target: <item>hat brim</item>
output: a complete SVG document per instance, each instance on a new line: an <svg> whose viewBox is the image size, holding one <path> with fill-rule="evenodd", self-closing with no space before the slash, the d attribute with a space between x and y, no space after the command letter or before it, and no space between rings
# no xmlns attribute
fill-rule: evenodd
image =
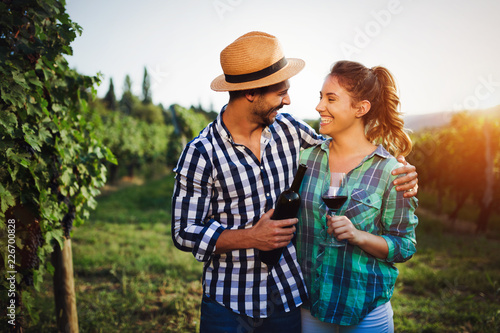
<svg viewBox="0 0 500 333"><path fill-rule="evenodd" d="M230 83L226 81L224 73L217 77L212 81L211 85L211 89L215 91L234 91L252 89L264 87L273 85L284 81L292 77L300 72L304 67L305 63L302 59L292 58L287 58L287 65L277 72L258 80L251 81L239 83Z"/></svg>

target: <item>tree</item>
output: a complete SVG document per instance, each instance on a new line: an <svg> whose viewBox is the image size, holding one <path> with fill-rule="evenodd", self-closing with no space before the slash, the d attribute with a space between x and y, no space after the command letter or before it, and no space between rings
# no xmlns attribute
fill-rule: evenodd
<svg viewBox="0 0 500 333"><path fill-rule="evenodd" d="M114 79L110 78L110 84L109 89L103 100L104 100L106 107L111 110L116 110L118 106L117 103L115 94L114 89L113 80Z"/></svg>
<svg viewBox="0 0 500 333"><path fill-rule="evenodd" d="M81 75L70 69L63 55L71 53L70 43L82 29L70 19L64 8L65 1L0 1L2 17L0 21L0 158L2 165L0 172L0 231L15 230L15 242L6 244L6 237L1 237L0 246L16 257L9 261L5 256L0 257L0 266L15 273L15 296L9 299L1 296L0 301L3 309L8 308L4 302L15 302L17 311L12 320L11 330L22 331L24 310L29 310L29 292L40 287L41 277L46 269L54 274L57 324L60 331L77 332L78 326L72 281L71 250L70 234L72 226L82 223L96 204L95 198L106 181L105 160L113 161L113 155L97 138L93 125L86 117L88 113L88 102L95 93L94 85L99 78ZM0 282L0 292L5 296L11 285L3 278ZM46 260L54 250L53 264Z"/></svg>
<svg viewBox="0 0 500 333"><path fill-rule="evenodd" d="M455 209L450 214L450 220L455 221L459 212L469 197L477 200L478 196L482 197L482 191L485 187L485 179L484 175L485 163L485 154L486 148L482 133L484 119L474 117L466 113L460 113L452 117L450 124L450 131L451 137L448 144L447 151L448 158L447 163L449 163L447 176L450 195L456 203Z"/></svg>
<svg viewBox="0 0 500 333"><path fill-rule="evenodd" d="M150 79L146 67L144 67L144 74L142 88L143 98L142 103L146 105L152 103L152 101L150 89L151 84L150 83Z"/></svg>
<svg viewBox="0 0 500 333"><path fill-rule="evenodd" d="M499 121L494 118L487 118L463 112L455 114L452 118L450 124L441 128L420 133L414 136L414 150L408 159L419 170L419 182L426 188L431 188L436 192L438 201L445 197L450 199L455 205L449 214L449 218L453 223L466 202L474 203L480 210L476 220L476 232L484 234L487 230L488 220L495 209L499 210L495 204L500 198L500 174L499 170L500 158L500 130ZM438 202L438 212L440 212L440 206Z"/></svg>
<svg viewBox="0 0 500 333"><path fill-rule="evenodd" d="M417 167L419 175L419 181L426 189L433 190L437 195L437 213L440 214L442 209L442 200L446 194L446 188L445 184L447 180L448 168L447 155L445 154L447 145L449 140L446 128L439 131L431 130L420 133L417 135L412 135L413 147L412 153L408 157L408 161Z"/></svg>
<svg viewBox="0 0 500 333"><path fill-rule="evenodd" d="M500 157L500 124L498 120L488 119L483 126L483 135L485 147L484 179L484 186L482 189L482 193L477 193L476 198L480 211L476 220L476 233L486 233L489 219L495 208L495 204L500 198L500 174L498 166Z"/></svg>
<svg viewBox="0 0 500 333"><path fill-rule="evenodd" d="M136 103L133 107L131 112L131 116L145 121L151 124L154 123L164 123L164 118L163 113L160 107L152 104L152 103L148 104Z"/></svg>
<svg viewBox="0 0 500 333"><path fill-rule="evenodd" d="M189 140L192 140L212 119L213 114L191 108L189 110L178 105L172 104L169 109L171 122L174 128L169 139L169 143L167 153L167 165L175 165L182 150Z"/></svg>
<svg viewBox="0 0 500 333"><path fill-rule="evenodd" d="M126 75L124 82L124 85L122 97L119 104L121 110L124 114L129 115L131 114L134 103L134 97L131 90L132 88L132 83L131 79L129 75Z"/></svg>

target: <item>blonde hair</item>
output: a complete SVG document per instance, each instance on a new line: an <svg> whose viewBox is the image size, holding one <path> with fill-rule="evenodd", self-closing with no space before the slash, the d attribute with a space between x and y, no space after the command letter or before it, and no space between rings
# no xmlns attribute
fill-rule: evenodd
<svg viewBox="0 0 500 333"><path fill-rule="evenodd" d="M361 101L366 100L370 102L371 106L370 111L363 116L365 127L365 135L369 141L376 144L380 143L384 145L388 151L395 156L400 155L407 156L411 151L412 147L412 143L408 135L404 130L404 123L401 112L399 111L400 101L398 96L396 83L394 77L386 68L379 66L374 67L370 69L359 63L351 61L339 61L334 64L329 75L336 77L339 83L350 95L352 99L353 106Z"/></svg>

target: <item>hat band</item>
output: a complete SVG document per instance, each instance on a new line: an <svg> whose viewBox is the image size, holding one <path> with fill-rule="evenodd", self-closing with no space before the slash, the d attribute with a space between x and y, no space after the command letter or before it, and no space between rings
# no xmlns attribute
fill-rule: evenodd
<svg viewBox="0 0 500 333"><path fill-rule="evenodd" d="M240 83L258 80L275 73L287 65L287 59L284 57L278 61L270 66L258 71L250 73L245 74L235 75L224 74L225 78L228 83Z"/></svg>

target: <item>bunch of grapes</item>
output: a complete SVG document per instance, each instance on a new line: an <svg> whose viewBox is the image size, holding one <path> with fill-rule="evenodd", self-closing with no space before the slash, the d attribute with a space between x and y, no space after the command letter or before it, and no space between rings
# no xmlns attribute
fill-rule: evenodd
<svg viewBox="0 0 500 333"><path fill-rule="evenodd" d="M75 207L72 205L70 205L70 211L67 213L65 215L61 223L62 223L63 228L65 235L66 238L70 238L70 233L73 226L73 222L75 218Z"/></svg>
<svg viewBox="0 0 500 333"><path fill-rule="evenodd" d="M23 276L23 282L28 286L33 286L33 272L39 268L40 262L37 252L38 248L42 246L44 242L38 220L35 219L31 221L24 221L24 223L20 223L20 227L18 231L23 241L23 248L19 252L21 259L21 267L20 271Z"/></svg>

